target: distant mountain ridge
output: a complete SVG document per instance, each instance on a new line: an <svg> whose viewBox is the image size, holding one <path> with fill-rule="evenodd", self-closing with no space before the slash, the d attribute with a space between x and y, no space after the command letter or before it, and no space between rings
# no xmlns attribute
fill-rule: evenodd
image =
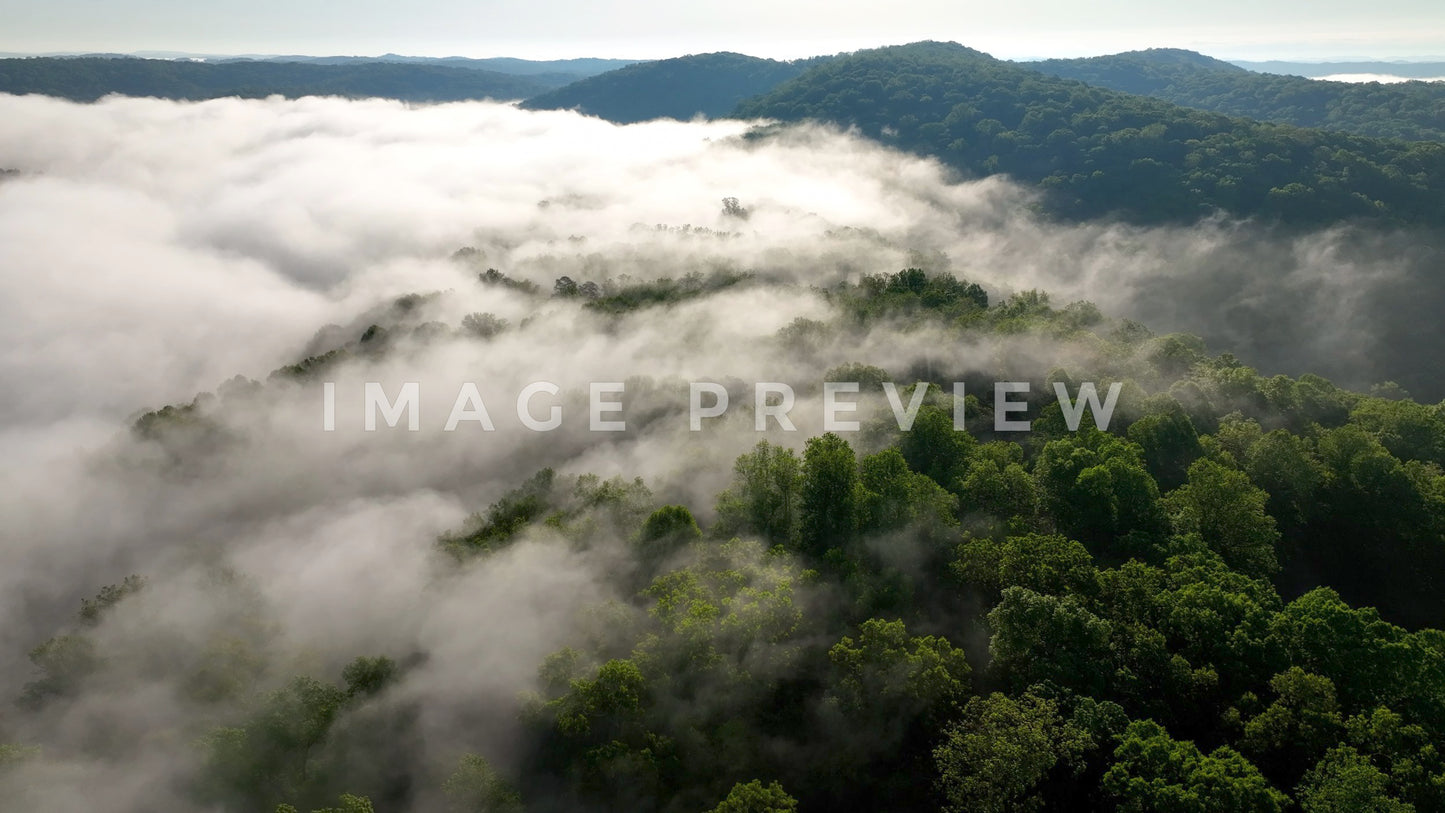
<svg viewBox="0 0 1445 813"><path fill-rule="evenodd" d="M487 70L517 75L567 74L573 77L570 81L623 67L643 60L586 57L549 60L534 60L509 57L476 58L456 56L439 57L415 56L387 53L379 56L274 54L217 54L153 51L152 52L112 53L102 52L27 54L21 53L0 53L0 59L19 58L85 58L140 59L218 63L237 62L289 62L342 65L382 62L445 66Z"/></svg>
<svg viewBox="0 0 1445 813"><path fill-rule="evenodd" d="M1267 61L1232 61L1234 65L1258 72L1309 77L1321 77L1342 74L1381 74L1420 79L1445 78L1445 61L1347 61L1325 62L1296 62L1271 60Z"/></svg>
<svg viewBox="0 0 1445 813"><path fill-rule="evenodd" d="M577 58L553 60L531 60L507 57L476 58L460 57L427 57L407 56L389 53L376 57L352 56L308 56L300 55L244 56L208 58L207 62L222 63L245 61L260 62L294 62L312 64L348 65L382 62L441 66L484 70L522 76L567 76L569 82L635 64L639 60L588 58Z"/></svg>
<svg viewBox="0 0 1445 813"><path fill-rule="evenodd" d="M727 115L743 100L766 92L828 58L784 62L727 52L720 52L639 63L584 79L570 85L527 99L521 107L534 110L571 109L620 123L629 123L661 118L687 120L699 115L714 118Z"/></svg>
<svg viewBox="0 0 1445 813"><path fill-rule="evenodd" d="M112 93L173 99L196 100L233 96L245 97L325 95L386 98L419 102L440 102L487 99L514 100L540 93L570 78L553 79L442 65L371 61L343 65L241 60L221 63L117 57L40 57L0 60L0 92L15 94L37 93L90 102Z"/></svg>
<svg viewBox="0 0 1445 813"><path fill-rule="evenodd" d="M1445 141L1445 84L1414 82L1388 85L1321 81L1302 77L1258 73L1193 52L1171 49L1156 49L1089 58L1018 63L1053 75L1125 92L1153 96L1179 105L1283 124L1331 129L1374 137Z"/></svg>

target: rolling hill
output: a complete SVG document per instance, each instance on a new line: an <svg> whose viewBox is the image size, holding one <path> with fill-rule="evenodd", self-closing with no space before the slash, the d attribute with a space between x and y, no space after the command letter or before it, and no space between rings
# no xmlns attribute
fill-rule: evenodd
<svg viewBox="0 0 1445 813"><path fill-rule="evenodd" d="M1024 64L1052 75L1125 92L1148 95L1188 107L1302 127L1318 127L1363 135L1414 140L1445 140L1445 83L1409 82L1394 84L1331 82L1295 76L1257 73L1194 52L1171 49L1156 49L1083 59L1046 60Z"/></svg>
<svg viewBox="0 0 1445 813"><path fill-rule="evenodd" d="M1217 211L1310 226L1352 218L1445 226L1445 144L1374 139L1329 131L1268 124L1206 112L1048 75L953 43L925 42L853 53L816 66L765 95L740 104L735 115L789 121L815 120L855 128L881 142L938 158L968 176L1003 174L1040 185L1048 194L1047 207L1059 216L1086 217L1113 214L1134 222L1192 221Z"/></svg>
<svg viewBox="0 0 1445 813"><path fill-rule="evenodd" d="M727 115L743 100L768 91L785 81L797 76L822 59L783 62L724 52L640 63L585 79L562 88L527 99L522 106L533 110L570 109L620 123L629 123L660 118L687 120L696 116L717 117Z"/></svg>

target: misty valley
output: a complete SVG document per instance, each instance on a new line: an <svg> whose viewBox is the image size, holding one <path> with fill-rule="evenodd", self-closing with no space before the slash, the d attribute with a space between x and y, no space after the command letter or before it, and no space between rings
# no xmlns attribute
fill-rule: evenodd
<svg viewBox="0 0 1445 813"><path fill-rule="evenodd" d="M246 813L799 813L949 811L1445 811L1445 327L1444 92L1430 82L1369 87L1261 74L1171 49L1047 63L1007 62L953 43L929 42L782 62L726 53L657 60L137 60L103 57L0 60L0 230L0 653L0 810Z"/></svg>

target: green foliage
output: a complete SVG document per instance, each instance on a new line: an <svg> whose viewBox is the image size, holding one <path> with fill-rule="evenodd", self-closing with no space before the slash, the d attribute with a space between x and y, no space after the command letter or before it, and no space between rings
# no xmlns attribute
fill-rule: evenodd
<svg viewBox="0 0 1445 813"><path fill-rule="evenodd" d="M1374 764L1387 774L1391 791L1406 802L1421 810L1441 809L1445 802L1445 758L1437 741L1419 724L1406 722L1403 716L1385 707L1378 707L1351 718L1347 722L1349 745L1371 759Z"/></svg>
<svg viewBox="0 0 1445 813"><path fill-rule="evenodd" d="M1165 503L1173 515L1176 530L1182 533L1196 533L1234 569L1247 575L1270 576L1279 569L1275 547L1280 539L1274 520L1265 510L1267 494L1252 484L1246 474L1207 459L1195 462L1188 470L1188 482L1167 496Z"/></svg>
<svg viewBox="0 0 1445 813"><path fill-rule="evenodd" d="M962 512L966 514L978 512L1002 519L1032 519L1037 507L1038 490L1034 480L1020 462L1002 463L981 455L972 462L965 477L956 483Z"/></svg>
<svg viewBox="0 0 1445 813"><path fill-rule="evenodd" d="M547 752L580 796L595 800L621 800L631 808L662 807L661 798L674 800L669 808L694 809L713 802L738 775L769 767L765 757L750 744L749 731L797 720L796 711L776 704L784 678L798 668L802 642L811 634L795 596L803 576L783 554L766 552L756 542L738 541L695 547L696 557L687 567L659 575L642 594L650 609L627 658L606 657L601 649L584 656L597 667L582 663L583 653L563 653L549 660L544 680L548 693L527 714L549 745ZM681 764L689 765L691 803L678 796Z"/></svg>
<svg viewBox="0 0 1445 813"><path fill-rule="evenodd" d="M794 603L794 589L801 575L784 559L764 553L756 543L734 541L710 549L707 556L689 567L659 576L643 593L654 601L650 614L684 645L678 652L697 665L712 666L726 663L729 655L741 657L757 645L784 643L797 633L803 621L802 611Z"/></svg>
<svg viewBox="0 0 1445 813"><path fill-rule="evenodd" d="M1089 744L1087 735L1063 718L1055 702L1025 693L1016 699L999 693L970 700L959 723L949 726L934 754L939 773L938 783L948 803L943 808L951 813L1000 813L1043 809L1040 786L1059 764L1078 758Z"/></svg>
<svg viewBox="0 0 1445 813"><path fill-rule="evenodd" d="M272 693L253 717L240 727L217 729L204 739L207 764L204 795L214 800L253 809L275 806L279 800L313 796L316 790L309 760L310 752L322 743L346 700L345 690L307 677L298 677L284 688Z"/></svg>
<svg viewBox="0 0 1445 813"><path fill-rule="evenodd" d="M1215 810L1248 811L1281 811L1287 802L1285 795L1269 785L1248 761L1228 747L1220 747L1208 755L1202 754L1193 743L1174 740L1156 723L1147 720L1131 723L1114 753L1115 763L1103 777L1103 788L1116 800L1119 810L1141 813L1202 813Z"/></svg>
<svg viewBox="0 0 1445 813"><path fill-rule="evenodd" d="M1020 688L1047 681L1083 694L1099 696L1108 686L1112 677L1110 640L1113 630L1111 623L1093 614L1074 596L1059 597L1043 595L1023 587L1009 587L1003 590L1001 601L987 616L992 635L989 643L990 669L1010 686Z"/></svg>
<svg viewBox="0 0 1445 813"><path fill-rule="evenodd" d="M120 584L104 586L94 599L83 599L79 616L82 623L89 626L97 625L104 614L126 597L139 592L145 587L146 581L142 576L131 575L124 578Z"/></svg>
<svg viewBox="0 0 1445 813"><path fill-rule="evenodd" d="M869 712L884 715L884 720L904 718L928 711L937 719L942 719L969 694L970 668L963 651L955 648L945 639L935 636L909 637L903 622L870 619L861 626L857 640L847 636L829 650L828 656L834 670L833 696L844 710L854 714Z"/></svg>
<svg viewBox="0 0 1445 813"><path fill-rule="evenodd" d="M1005 589L1011 587L1024 587L1038 594L1061 596L1073 594L1090 595L1098 592L1098 582L1092 558L1082 544L1057 534L1029 534L1001 539L990 537L968 538L960 548L951 568L962 580L979 589L994 603L1000 600Z"/></svg>
<svg viewBox="0 0 1445 813"><path fill-rule="evenodd" d="M1346 745L1331 749L1309 773L1301 784L1298 793L1300 807L1306 813L1413 813L1416 808L1391 796L1388 791L1388 778L1356 750Z"/></svg>
<svg viewBox="0 0 1445 813"><path fill-rule="evenodd" d="M1298 534L1318 513L1317 493L1325 481L1327 472L1306 440L1283 430L1277 430L1262 436L1249 447L1243 458L1248 476L1269 495L1265 510L1280 523L1282 529Z"/></svg>
<svg viewBox="0 0 1445 813"><path fill-rule="evenodd" d="M1272 678L1269 685L1278 697L1270 706L1246 724L1240 743L1241 750L1250 755L1273 776L1280 778L1287 785L1292 784L1332 745L1340 741L1344 726L1332 682L1322 676L1309 674L1297 666Z"/></svg>
<svg viewBox="0 0 1445 813"><path fill-rule="evenodd" d="M645 679L635 663L624 660L611 660L599 667L596 678L574 681L565 702L558 706L556 718L558 727L563 733L596 736L605 741L614 732L626 725L629 718L639 712L646 695ZM608 735L596 735L598 731L608 732Z"/></svg>
<svg viewBox="0 0 1445 813"><path fill-rule="evenodd" d="M30 651L29 660L43 675L25 685L20 701L21 705L30 708L37 708L52 699L67 697L76 693L84 681L99 669L101 661L90 638L79 635L61 635L48 640Z"/></svg>
<svg viewBox="0 0 1445 813"><path fill-rule="evenodd" d="M1115 556L1141 553L1163 536L1167 521L1159 499L1157 484L1144 468L1141 449L1134 444L1098 430L1081 428L1079 433L1048 442L1041 452L1034 471L1039 487L1040 508L1052 516L1060 531L1085 543L1094 553Z"/></svg>
<svg viewBox="0 0 1445 813"><path fill-rule="evenodd" d="M1194 425L1187 415L1176 404L1174 409L1149 414L1132 423L1127 430L1127 437L1142 449L1145 464L1161 488L1167 490L1177 487L1185 481L1189 465L1203 453Z"/></svg>
<svg viewBox="0 0 1445 813"><path fill-rule="evenodd" d="M339 799L339 803L336 807L316 808L311 813L374 813L374 808L371 801L367 798L348 794L342 794ZM275 813L299 813L298 809L291 805L282 803L276 806Z"/></svg>
<svg viewBox="0 0 1445 813"><path fill-rule="evenodd" d="M272 377L292 380L300 382L308 382L320 380L322 374L334 368L337 364L350 356L350 351L343 348L328 351L319 355L308 357L297 363L283 366L272 373Z"/></svg>
<svg viewBox="0 0 1445 813"><path fill-rule="evenodd" d="M968 472L967 465L978 443L969 433L955 430L952 415L936 406L925 403L920 409L910 430L899 439L899 450L910 468L928 477L945 488L956 493L961 489L958 480Z"/></svg>
<svg viewBox="0 0 1445 813"><path fill-rule="evenodd" d="M1427 406L1407 400L1390 400L1371 398L1361 402L1350 415L1350 422L1373 434L1389 452L1400 460L1417 460L1445 464L1445 415L1439 406Z"/></svg>
<svg viewBox="0 0 1445 813"><path fill-rule="evenodd" d="M1348 713L1380 705L1391 705L1411 694L1414 681L1433 671L1445 655L1399 628L1382 620L1374 609L1349 607L1332 589L1317 588L1289 603L1271 622L1269 634L1274 644L1284 652L1290 663L1330 679L1336 687L1343 710Z"/></svg>
<svg viewBox="0 0 1445 813"><path fill-rule="evenodd" d="M885 370L876 366L859 363L848 363L833 368L825 372L823 382L849 382L858 383L861 391L879 391L884 383L893 381L892 376Z"/></svg>
<svg viewBox="0 0 1445 813"><path fill-rule="evenodd" d="M981 315L989 306L989 296L981 286L941 273L931 274L920 268L908 268L893 274L864 276L856 287L843 292L836 297L845 312L862 322L882 318L903 319L925 315L949 320L974 318Z"/></svg>
<svg viewBox="0 0 1445 813"><path fill-rule="evenodd" d="M230 809L272 809L286 800L304 800L313 804L333 793L333 780L346 777L342 755L330 747L343 714L390 683L397 666L385 657L356 659L343 670L344 688L303 675L265 697L249 717L238 725L214 729L201 740L205 764L197 791L202 798ZM338 813L360 813L371 808L367 800L344 797Z"/></svg>
<svg viewBox="0 0 1445 813"><path fill-rule="evenodd" d="M525 528L542 517L552 508L555 496L555 473L550 469L542 469L520 487L509 492L487 509L485 516L474 516L469 523L471 529L459 534L446 533L438 540L442 549L459 558L495 550L508 544Z"/></svg>
<svg viewBox="0 0 1445 813"><path fill-rule="evenodd" d="M684 505L671 505L661 507L652 513L643 524L638 540L639 556L645 561L655 561L675 550L701 538L701 532L691 513Z"/></svg>
<svg viewBox="0 0 1445 813"><path fill-rule="evenodd" d="M488 268L478 274L478 281L484 285L510 290L529 296L535 296L541 294L541 287L532 281L514 279L494 268ZM453 255L453 259L459 261L468 261L474 259L479 252L475 249L470 247L465 247Z"/></svg>
<svg viewBox="0 0 1445 813"><path fill-rule="evenodd" d="M501 777L483 757L475 754L467 754L460 758L456 770L444 781L443 788L449 813L523 813L525 809L520 796L505 779Z"/></svg>
<svg viewBox="0 0 1445 813"><path fill-rule="evenodd" d="M803 461L803 478L800 493L800 540L803 551L820 556L830 549L850 547L860 528L861 492L857 461L852 448L846 441L831 432L807 441Z"/></svg>
<svg viewBox="0 0 1445 813"><path fill-rule="evenodd" d="M745 783L739 782L732 789L726 798L710 811L710 813L794 813L797 809L797 801L787 794L778 782L772 782L765 786L758 779Z"/></svg>
<svg viewBox="0 0 1445 813"><path fill-rule="evenodd" d="M542 524L585 545L598 534L615 533L630 535L654 507L652 493L638 477L630 482L618 477L607 480L589 474L571 478L558 478L552 469L542 469L518 488L506 493L483 514L473 515L459 532L446 532L438 540L438 547L459 560L490 553L512 544L530 527Z"/></svg>
<svg viewBox="0 0 1445 813"><path fill-rule="evenodd" d="M866 532L895 531L913 526L939 531L956 523L954 516L958 500L925 475L913 473L899 450L890 448L863 458L859 465L859 481L863 489L860 510L860 528Z"/></svg>
<svg viewBox="0 0 1445 813"><path fill-rule="evenodd" d="M793 544L797 538L802 486L802 464L793 450L760 441L753 451L740 456L734 465L734 478L731 487L719 496L717 505L718 519L715 531L721 535L756 534L770 544Z"/></svg>
<svg viewBox="0 0 1445 813"><path fill-rule="evenodd" d="M701 297L745 283L751 279L751 275L729 271L716 271L706 276L696 271L677 279L665 278L640 282L624 279L620 281L607 280L600 284L588 282L579 284L566 277L558 279L553 294L562 297L583 297L586 301L586 307L592 310L614 315L626 314L647 308L666 306Z"/></svg>
<svg viewBox="0 0 1445 813"><path fill-rule="evenodd" d="M463 332L468 335L483 339L489 339L506 330L509 325L508 321L490 313L472 313L463 317L460 326Z"/></svg>
<svg viewBox="0 0 1445 813"><path fill-rule="evenodd" d="M397 676L398 668L396 662L386 656L370 657L363 656L356 659L343 669L342 678L347 698L365 697L378 693L393 683Z"/></svg>

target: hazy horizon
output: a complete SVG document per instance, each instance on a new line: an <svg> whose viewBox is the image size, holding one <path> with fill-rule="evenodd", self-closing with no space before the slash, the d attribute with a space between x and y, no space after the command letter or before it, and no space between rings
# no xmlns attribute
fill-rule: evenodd
<svg viewBox="0 0 1445 813"><path fill-rule="evenodd" d="M567 53L544 53L526 50L525 46L510 50L455 52L432 49L426 52L396 48L361 50L338 49L225 51L197 49L157 48L110 49L102 48L62 48L50 50L0 50L0 58L49 57L100 55L116 55L155 59L266 58L297 56L316 58L340 57L367 58L395 57L439 59L492 59L511 58L532 61L550 61L576 59L646 61L712 52L735 52L757 57L786 60L902 45L920 40L899 40L832 48L820 45L817 50L789 52L721 46L713 48L642 53L617 50L583 50ZM920 39L951 40L1001 59L1023 62L1101 56L1124 52L1157 49L1189 50L1227 61L1253 64L1278 63L1319 64L1351 63L1412 64L1445 62L1445 45L1436 53L1392 54L1343 53L1303 56L1262 52L1239 56L1226 51L1166 42L1137 44L1110 50L1068 49L1053 52L1011 53L988 49L963 38L925 37Z"/></svg>
<svg viewBox="0 0 1445 813"><path fill-rule="evenodd" d="M729 48L644 55L616 52L580 52L563 55L541 55L521 52L423 53L404 51L269 51L233 52L138 49L134 51L108 51L104 49L60 49L56 51L0 51L0 59L41 58L48 56L133 56L138 59L272 59L283 57L380 59L389 56L408 59L519 59L538 62L565 61L569 59L607 59L611 61L645 62L713 52L735 52L767 59L798 59L901 45L907 42L881 42L849 48L786 55ZM1390 65L1423 65L1445 62L1445 52L1432 55L1387 56L1352 53L1304 58L1277 55L1231 56L1223 53L1163 43L1122 48L1116 51L1033 53L1022 55L984 51L997 58L1017 62L1036 62L1048 59L1072 59L1154 49L1183 49L1254 69L1262 65L1329 65L1352 64ZM1389 74L1356 74L1345 72L1311 78L1342 82L1408 81L1414 77L1395 77ZM978 48L963 40L954 39L969 48ZM1443 77L1424 79L1428 81L1445 81Z"/></svg>
<svg viewBox="0 0 1445 813"><path fill-rule="evenodd" d="M462 3L457 0L420 0L400 16L384 4L357 4L338 15L334 6L303 0L289 3L220 1L200 8L170 0L145 0L99 5L78 0L60 0L42 5L12 0L0 0L0 12L8 22L0 37L0 53L179 51L210 54L408 54L420 56L511 56L534 59L589 57L644 59L726 50L776 58L795 58L927 39L954 40L1002 58L1073 57L1165 46L1185 48L1228 59L1429 59L1445 53L1445 7L1419 0L1397 0L1369 5L1223 2L1204 8L1145 5L1132 0L1114 0L1086 5L1043 0L1026 8L974 6L919 0L896 4L883 21L867 6L842 4L824 10L797 2L738 2L662 6L639 0L604 6L561 0L519 6Z"/></svg>

